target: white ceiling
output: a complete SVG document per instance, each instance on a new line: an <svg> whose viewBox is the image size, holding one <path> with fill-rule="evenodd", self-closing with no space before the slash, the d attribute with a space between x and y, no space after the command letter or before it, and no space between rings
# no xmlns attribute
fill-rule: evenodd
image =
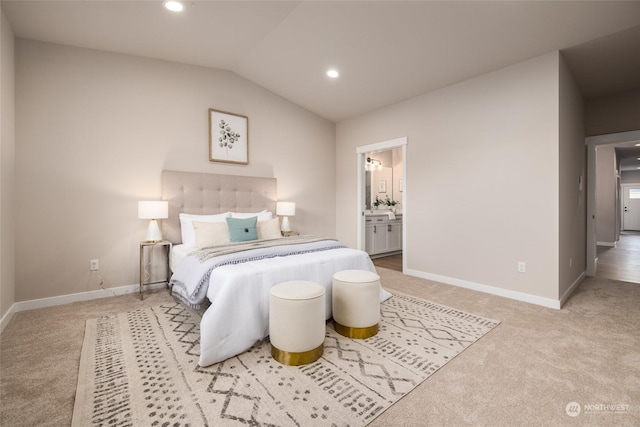
<svg viewBox="0 0 640 427"><path fill-rule="evenodd" d="M2 9L17 37L160 59L232 71L330 120L336 122L556 50L562 51L586 98L597 97L640 88L640 1L536 1L469 1L202 1L186 2L188 8L179 15L163 9L161 0L125 1L64 1L2 0ZM636 169L640 148L630 147L618 151L623 158L623 169ZM326 78L325 71L334 66L342 72L338 81Z"/></svg>
<svg viewBox="0 0 640 427"><path fill-rule="evenodd" d="M2 8L17 37L122 53L228 70L246 78L334 122L354 116L552 51L566 49L567 59L586 96L599 96L640 87L640 1L535 1L459 2L407 1L192 1L181 15L165 11L161 1L62 1L2 0ZM324 71L335 66L342 73L338 80L327 79Z"/></svg>

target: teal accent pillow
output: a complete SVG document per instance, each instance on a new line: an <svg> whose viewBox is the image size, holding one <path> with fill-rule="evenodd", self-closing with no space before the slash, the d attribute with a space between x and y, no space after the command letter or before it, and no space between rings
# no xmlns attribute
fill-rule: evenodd
<svg viewBox="0 0 640 427"><path fill-rule="evenodd" d="M258 239L256 227L257 221L257 216L254 217L238 219L240 218L225 218L229 229L230 241L233 242L241 242L254 240Z"/></svg>

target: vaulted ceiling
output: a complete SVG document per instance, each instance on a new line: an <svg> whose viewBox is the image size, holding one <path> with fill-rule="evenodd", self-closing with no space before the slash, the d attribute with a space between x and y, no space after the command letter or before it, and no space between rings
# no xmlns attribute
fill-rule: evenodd
<svg viewBox="0 0 640 427"><path fill-rule="evenodd" d="M16 37L133 55L227 70L246 78L323 117L336 122L428 92L556 50L561 50L586 99L640 89L640 1L264 1L185 1L186 10L176 14L165 10L161 0L113 1L1 0L1 7ZM339 69L340 77L332 81L325 73L330 68ZM623 151L631 157L640 157L633 147Z"/></svg>
<svg viewBox="0 0 640 427"><path fill-rule="evenodd" d="M556 50L562 50L585 95L595 97L640 87L640 1L311 1L187 1L185 12L173 13L163 9L161 0L125 1L2 0L1 5L16 37L154 58L232 71L326 118L335 122ZM335 81L325 76L329 67L336 67L342 74Z"/></svg>

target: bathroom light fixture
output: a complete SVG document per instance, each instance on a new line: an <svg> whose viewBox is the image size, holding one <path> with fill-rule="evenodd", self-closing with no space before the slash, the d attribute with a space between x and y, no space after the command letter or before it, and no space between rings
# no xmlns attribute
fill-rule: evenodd
<svg viewBox="0 0 640 427"><path fill-rule="evenodd" d="M334 69L331 69L326 72L327 76L333 79L334 79L340 76L338 71Z"/></svg>
<svg viewBox="0 0 640 427"><path fill-rule="evenodd" d="M368 157L367 156L365 166L365 170L372 171L373 171L377 169L382 169L382 166L381 161Z"/></svg>
<svg viewBox="0 0 640 427"><path fill-rule="evenodd" d="M159 219L164 219L168 218L168 201L138 201L138 219L150 219L146 237L146 242L156 242L162 240L162 234L157 221Z"/></svg>
<svg viewBox="0 0 640 427"><path fill-rule="evenodd" d="M180 12L184 10L184 6L182 2L178 0L166 0L163 2L163 6L168 10L174 12Z"/></svg>
<svg viewBox="0 0 640 427"><path fill-rule="evenodd" d="M286 232L291 231L288 218L290 216L295 216L295 202L277 202L276 209L276 215L282 216L281 231Z"/></svg>

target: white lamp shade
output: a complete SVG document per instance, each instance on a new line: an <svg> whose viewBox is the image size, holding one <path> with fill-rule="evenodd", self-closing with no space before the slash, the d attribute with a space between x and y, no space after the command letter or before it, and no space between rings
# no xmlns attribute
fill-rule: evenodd
<svg viewBox="0 0 640 427"><path fill-rule="evenodd" d="M288 218L290 216L295 216L295 202L277 202L276 209L276 213L278 216L282 216L281 230L285 232L291 231Z"/></svg>
<svg viewBox="0 0 640 427"><path fill-rule="evenodd" d="M138 219L164 219L168 218L168 201L138 201Z"/></svg>
<svg viewBox="0 0 640 427"><path fill-rule="evenodd" d="M295 202L277 202L276 210L276 214L280 216L295 216Z"/></svg>

